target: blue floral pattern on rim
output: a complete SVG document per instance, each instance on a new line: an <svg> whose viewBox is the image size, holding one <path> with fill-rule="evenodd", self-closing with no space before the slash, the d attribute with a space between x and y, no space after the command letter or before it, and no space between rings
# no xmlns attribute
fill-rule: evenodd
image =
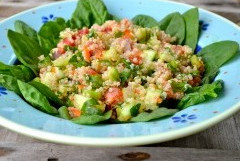
<svg viewBox="0 0 240 161"><path fill-rule="evenodd" d="M199 23L200 29L204 31L206 31L209 25L210 24L206 23L202 20L200 20Z"/></svg>
<svg viewBox="0 0 240 161"><path fill-rule="evenodd" d="M0 96L3 95L7 95L7 93L6 90L7 92L6 88L2 87L0 87Z"/></svg>
<svg viewBox="0 0 240 161"><path fill-rule="evenodd" d="M41 20L42 18L42 23L47 23L49 21L55 20L57 18L52 14L48 15L50 16L42 16Z"/></svg>
<svg viewBox="0 0 240 161"><path fill-rule="evenodd" d="M198 117L194 114L189 115L187 114L183 114L179 116L176 116L172 117L173 122L176 123L185 123L191 120L193 120L197 118Z"/></svg>
<svg viewBox="0 0 240 161"><path fill-rule="evenodd" d="M203 48L199 45L197 45L194 52L196 54Z"/></svg>

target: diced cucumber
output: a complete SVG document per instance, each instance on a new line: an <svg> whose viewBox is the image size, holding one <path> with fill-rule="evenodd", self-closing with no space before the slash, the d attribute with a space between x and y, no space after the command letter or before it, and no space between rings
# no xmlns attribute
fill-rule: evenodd
<svg viewBox="0 0 240 161"><path fill-rule="evenodd" d="M131 112L131 108L136 104L134 103L124 103L120 106L122 107L119 107L116 109L117 113L117 117L119 121L126 121L128 120L132 117Z"/></svg>
<svg viewBox="0 0 240 161"><path fill-rule="evenodd" d="M135 115L136 117L139 112L139 110L141 106L141 104L139 103L135 105L130 109L131 115L132 116L134 117Z"/></svg>
<svg viewBox="0 0 240 161"><path fill-rule="evenodd" d="M153 61L157 53L155 52L157 51L151 50L144 50L143 53L143 57L145 62Z"/></svg>
<svg viewBox="0 0 240 161"><path fill-rule="evenodd" d="M171 61L167 64L171 71L174 72L178 71L178 69L179 63L177 61L173 60Z"/></svg>
<svg viewBox="0 0 240 161"><path fill-rule="evenodd" d="M86 101L90 100L90 98L77 94L75 94L74 97L73 103L74 107L79 108L77 109L81 110L83 106Z"/></svg>
<svg viewBox="0 0 240 161"><path fill-rule="evenodd" d="M48 72L44 74L41 78L41 82L46 85L50 88L52 89L56 88L58 78L56 77L54 73L50 72Z"/></svg>
<svg viewBox="0 0 240 161"><path fill-rule="evenodd" d="M160 55L159 59L167 62L170 62L174 60L174 58L171 54L164 53L160 54Z"/></svg>
<svg viewBox="0 0 240 161"><path fill-rule="evenodd" d="M98 100L102 97L102 93L100 91L92 90L83 90L83 95L86 95L87 96L95 99Z"/></svg>
<svg viewBox="0 0 240 161"><path fill-rule="evenodd" d="M146 28L138 28L135 32L136 37L139 42L145 42L149 39L150 35L150 33L148 29Z"/></svg>
<svg viewBox="0 0 240 161"><path fill-rule="evenodd" d="M106 111L105 110L105 105L103 104L98 104L100 105L96 105L94 106L102 112Z"/></svg>
<svg viewBox="0 0 240 161"><path fill-rule="evenodd" d="M103 59L106 60L115 61L119 60L120 56L119 58L119 54L118 54L116 49L112 47L111 48L103 53Z"/></svg>
<svg viewBox="0 0 240 161"><path fill-rule="evenodd" d="M66 55L68 56L64 55L62 56L57 59L53 61L53 65L59 67L68 65L69 61L70 60L72 56L70 55Z"/></svg>
<svg viewBox="0 0 240 161"><path fill-rule="evenodd" d="M161 90L149 87L147 90L147 92L145 98L146 109L150 109L153 110L157 108L157 104L160 103L161 97L162 90L161 92Z"/></svg>
<svg viewBox="0 0 240 161"><path fill-rule="evenodd" d="M105 71L103 75L103 79L106 80L118 81L120 79L118 70L114 67L109 67L108 66L107 71Z"/></svg>

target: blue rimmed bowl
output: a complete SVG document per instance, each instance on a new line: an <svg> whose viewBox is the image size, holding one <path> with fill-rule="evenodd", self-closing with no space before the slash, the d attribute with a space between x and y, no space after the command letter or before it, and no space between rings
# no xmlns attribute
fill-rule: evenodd
<svg viewBox="0 0 240 161"><path fill-rule="evenodd" d="M66 120L48 115L35 109L25 102L16 94L0 86L0 125L16 132L36 138L48 141L67 144L85 145L94 146L118 146L139 145L166 141L175 139L196 133L210 127L237 112L240 108L240 76L239 72L240 60L239 54L236 57L222 67L219 74L215 79L221 79L225 82L224 92L220 97L211 101L190 107L177 113L173 116L168 118L149 122L121 124L111 124L90 126L78 125ZM68 20L76 6L77 1L64 1L32 9L13 16L5 20L0 23L0 60L8 64L13 64L16 58L7 39L7 29L14 29L14 20L21 20L27 23L37 30L45 23L52 20L56 17L62 17ZM162 19L166 15L177 10L182 13L192 7L192 6L174 2L158 0L123 0L119 1L111 0L104 0L105 3L110 13L125 18L131 18L138 14L145 14L150 15L158 20ZM200 9L200 13L201 27L202 31L198 45L198 50L207 45L214 42L224 40L233 40L240 43L240 29L238 26L224 18L205 10Z"/></svg>

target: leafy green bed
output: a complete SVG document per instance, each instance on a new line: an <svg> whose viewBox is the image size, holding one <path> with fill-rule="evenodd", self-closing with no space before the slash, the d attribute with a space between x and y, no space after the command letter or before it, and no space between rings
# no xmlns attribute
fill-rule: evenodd
<svg viewBox="0 0 240 161"><path fill-rule="evenodd" d="M67 119L79 124L94 124L111 119L112 111L108 111L103 115L90 114L82 116L78 118L71 119L64 104L47 86L34 79L38 74L39 70L38 65L39 61L38 57L43 54L47 57L50 52L50 50L56 46L59 40L59 33L67 27L74 28L90 27L96 23L100 25L109 20L119 20L119 18L110 14L101 0L80 0L77 5L76 9L69 20L65 20L59 17L52 21L45 23L38 32L36 31L25 23L19 20L15 22L15 31L8 30L8 38L17 57L21 64L22 65L7 65L0 62L0 85L14 92L23 98L34 107L46 113ZM134 117L129 122L136 122L147 121L172 115L178 111L193 105L218 97L219 92L223 90L223 81L219 80L213 82L221 66L234 56L239 51L239 46L237 42L231 41L220 41L207 46L198 53L203 59L205 64L205 72L201 86L195 87L188 91L186 95L176 105L170 102L165 105L165 107L161 107L153 111L137 114L133 108L131 112ZM190 46L194 50L198 42L198 38L200 33L199 26L199 14L197 8L193 8L182 14L175 12L168 15L159 22L147 15L137 15L132 20L134 24L144 27L155 27L157 26L168 34L177 37L177 44Z"/></svg>

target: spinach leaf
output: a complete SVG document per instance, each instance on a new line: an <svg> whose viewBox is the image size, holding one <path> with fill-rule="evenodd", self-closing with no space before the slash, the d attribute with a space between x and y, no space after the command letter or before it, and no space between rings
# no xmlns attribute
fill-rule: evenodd
<svg viewBox="0 0 240 161"><path fill-rule="evenodd" d="M12 66L4 64L1 61L0 63L0 74L4 74L8 75L13 76L16 78L21 80L27 82L33 79L34 78L34 74L31 69L30 69L27 67L23 65Z"/></svg>
<svg viewBox="0 0 240 161"><path fill-rule="evenodd" d="M139 15L135 16L132 20L132 22L136 25L143 27L147 27L149 28L153 27L158 26L158 22L153 18L149 16L145 15Z"/></svg>
<svg viewBox="0 0 240 161"><path fill-rule="evenodd" d="M161 30L166 30L172 19L177 13L178 15L178 12L175 12L171 13L166 16L160 21L159 21L158 25Z"/></svg>
<svg viewBox="0 0 240 161"><path fill-rule="evenodd" d="M177 39L177 44L182 44L185 38L185 24L183 16L179 13L177 12L175 12L168 15L162 20L159 23L159 27L160 29L165 31L166 33L172 35L170 36L175 36Z"/></svg>
<svg viewBox="0 0 240 161"><path fill-rule="evenodd" d="M175 109L169 109L162 107L160 108L158 108L149 113L150 112L144 112L137 115L137 116L130 119L130 122L144 122L152 120L157 119L164 117L173 115L174 114L179 110Z"/></svg>
<svg viewBox="0 0 240 161"><path fill-rule="evenodd" d="M65 106L63 106L59 108L58 111L60 115L61 118L69 120L71 119L71 117L69 113L68 108Z"/></svg>
<svg viewBox="0 0 240 161"><path fill-rule="evenodd" d="M190 106L198 104L206 101L212 98L214 98L218 97L219 92L223 89L223 82L222 80L218 80L210 84L205 84L202 86L198 88L195 88L195 92L191 93L185 95L177 105L179 109L184 109Z"/></svg>
<svg viewBox="0 0 240 161"><path fill-rule="evenodd" d="M67 27L64 19L62 18L58 18L54 20L56 21L50 21L44 24L40 29L38 33L38 37L40 45L42 48L44 52L44 55L47 56L52 49L56 47L57 43L59 42L59 38L60 32L66 28Z"/></svg>
<svg viewBox="0 0 240 161"><path fill-rule="evenodd" d="M105 121L110 119L112 114L112 111L110 111L106 112L103 116L101 115L83 115L77 118L72 119L72 123L73 122L77 124L92 125L100 122Z"/></svg>
<svg viewBox="0 0 240 161"><path fill-rule="evenodd" d="M79 0L76 8L73 14L70 23L71 21L71 28L81 28L85 26L87 27L91 27L94 23L96 23L100 25L104 23L106 21L112 19L112 17L108 12L106 7L102 1L100 0Z"/></svg>
<svg viewBox="0 0 240 161"><path fill-rule="evenodd" d="M25 100L38 109L44 112L55 115L55 114L59 114L58 113L57 109L50 105L50 104L45 96L34 87L31 85L27 83L23 82L19 80L17 80L17 83L20 90Z"/></svg>
<svg viewBox="0 0 240 161"><path fill-rule="evenodd" d="M198 54L200 56L201 56L204 62L205 66L205 71L203 81L203 83L211 83L217 74L220 67L229 60L235 55L236 55L239 50L239 45L237 42L231 41L221 41L209 45L203 48Z"/></svg>
<svg viewBox="0 0 240 161"><path fill-rule="evenodd" d="M38 61L39 61L38 57L43 54L43 53L38 43L31 39L29 37L13 31L12 30L8 30L8 38L15 53L19 61L27 67L29 67L37 76L38 68Z"/></svg>
<svg viewBox="0 0 240 161"><path fill-rule="evenodd" d="M27 36L37 42L38 42L37 33L35 30L24 22L19 20L17 20L17 22L16 20L14 24L15 30L15 31L22 34Z"/></svg>
<svg viewBox="0 0 240 161"><path fill-rule="evenodd" d="M2 74L0 74L0 85L11 91L12 91L21 96L21 92L20 91L17 83L17 79L13 76Z"/></svg>
<svg viewBox="0 0 240 161"><path fill-rule="evenodd" d="M42 94L52 103L55 105L62 106L63 104L63 103L58 97L49 87L45 85L40 82L34 80L28 83L30 84L30 85L34 87Z"/></svg>
<svg viewBox="0 0 240 161"><path fill-rule="evenodd" d="M198 8L194 8L192 9L191 9L184 13L183 16L185 21L186 27L186 33L185 40L184 44L187 45L192 48L193 52L195 49L198 41L199 31L199 15Z"/></svg>

